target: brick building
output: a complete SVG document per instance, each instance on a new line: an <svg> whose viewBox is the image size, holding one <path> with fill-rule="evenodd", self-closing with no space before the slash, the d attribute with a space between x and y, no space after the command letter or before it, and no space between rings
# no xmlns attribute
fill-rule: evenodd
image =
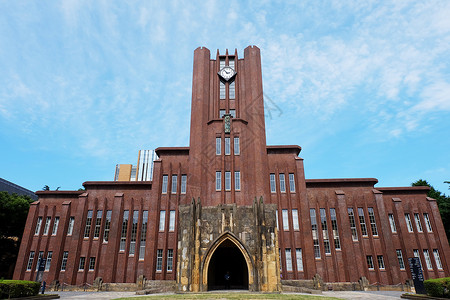
<svg viewBox="0 0 450 300"><path fill-rule="evenodd" d="M409 187L389 188L375 187L377 178L341 179L305 179L300 147L295 145L266 146L260 50L254 46L245 48L243 59L234 53L217 54L214 60L206 47L194 50L190 143L189 147L162 147L157 149L152 181L138 181L84 182L86 191L38 191L39 200L31 205L14 276L15 279L35 279L38 257L47 258L43 279L49 282L56 280L69 284L91 283L99 276L106 282L136 282L141 275L150 280L176 280L179 291L200 291L221 288L225 285L224 275L229 273L231 287L262 291L280 291L280 279L310 279L317 273L327 282L354 282L364 275L371 283L398 284L412 277L406 259L417 255L422 262L425 278L449 277L450 249L435 200L426 197L428 187Z"/></svg>

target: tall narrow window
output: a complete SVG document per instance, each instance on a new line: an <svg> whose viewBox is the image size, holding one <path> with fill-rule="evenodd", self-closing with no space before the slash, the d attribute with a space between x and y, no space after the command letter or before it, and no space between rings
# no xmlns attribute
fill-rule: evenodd
<svg viewBox="0 0 450 300"><path fill-rule="evenodd" d="M52 231L52 235L56 235L57 233L58 228L59 224L59 219L61 218L57 216L56 218L55 216L55 218Z"/></svg>
<svg viewBox="0 0 450 300"><path fill-rule="evenodd" d="M144 211L143 212L143 217L141 229L140 247L139 252L139 260L143 260L145 257L146 238L147 227L148 221L148 211L146 210Z"/></svg>
<svg viewBox="0 0 450 300"><path fill-rule="evenodd" d="M276 221L276 226L278 230L279 227L279 221L278 214L278 210L275 211Z"/></svg>
<svg viewBox="0 0 450 300"><path fill-rule="evenodd" d="M169 215L169 231L172 232L175 230L175 210L170 210Z"/></svg>
<svg viewBox="0 0 450 300"><path fill-rule="evenodd" d="M68 236L71 236L73 232L74 222L74 217L70 217L69 220L68 228L67 233Z"/></svg>
<svg viewBox="0 0 450 300"><path fill-rule="evenodd" d="M276 174L271 173L270 176L270 188L272 193L275 193L276 191L275 175Z"/></svg>
<svg viewBox="0 0 450 300"><path fill-rule="evenodd" d="M102 215L102 210L98 210L95 224L94 234L94 238L98 238L100 234L101 225Z"/></svg>
<svg viewBox="0 0 450 300"><path fill-rule="evenodd" d="M385 267L383 255L379 255L377 256L378 268L381 269L385 269Z"/></svg>
<svg viewBox="0 0 450 300"><path fill-rule="evenodd" d="M236 110L234 109L230 109L229 111L229 115L230 114L232 118L236 118Z"/></svg>
<svg viewBox="0 0 450 300"><path fill-rule="evenodd" d="M127 210L125 210L123 216L122 228L121 233L121 237L120 242L119 251L125 251L126 241L128 226L129 211Z"/></svg>
<svg viewBox="0 0 450 300"><path fill-rule="evenodd" d="M414 215L416 226L418 232L423 232L423 230L420 219L420 215L417 213L414 214Z"/></svg>
<svg viewBox="0 0 450 300"><path fill-rule="evenodd" d="M165 217L166 213L165 210L161 210L160 212L160 216L159 231L164 231L165 229Z"/></svg>
<svg viewBox="0 0 450 300"><path fill-rule="evenodd" d="M44 227L43 234L44 235L48 235L49 228L51 220L51 217L47 217L46 220Z"/></svg>
<svg viewBox="0 0 450 300"><path fill-rule="evenodd" d="M231 151L230 146L230 137L225 137L225 155L230 155Z"/></svg>
<svg viewBox="0 0 450 300"><path fill-rule="evenodd" d="M419 258L420 264L422 269L423 269L423 265L420 258L419 250L417 249L413 249L413 251L414 257L415 257Z"/></svg>
<svg viewBox="0 0 450 300"><path fill-rule="evenodd" d="M295 193L295 184L294 175L295 174L291 173L289 175L289 188L291 193Z"/></svg>
<svg viewBox="0 0 450 300"><path fill-rule="evenodd" d="M226 99L226 87L225 83L221 80L219 80L219 87L220 99L222 100Z"/></svg>
<svg viewBox="0 0 450 300"><path fill-rule="evenodd" d="M299 230L299 226L298 211L297 209L293 209L292 211L293 227L294 230Z"/></svg>
<svg viewBox="0 0 450 300"><path fill-rule="evenodd" d="M89 264L89 271L93 271L95 268L95 259L97 258L93 257L90 257Z"/></svg>
<svg viewBox="0 0 450 300"><path fill-rule="evenodd" d="M371 256L366 256L367 266L368 264L368 269L372 270L373 268L374 270L373 257Z"/></svg>
<svg viewBox="0 0 450 300"><path fill-rule="evenodd" d="M231 190L231 172L227 171L225 173L225 190L227 191Z"/></svg>
<svg viewBox="0 0 450 300"><path fill-rule="evenodd" d="M319 237L317 223L316 217L316 213L315 209L310 209L310 216L312 228L313 245L314 249L314 255L316 259L319 259L321 257L320 252Z"/></svg>
<svg viewBox="0 0 450 300"><path fill-rule="evenodd" d="M40 231L42 222L42 217L38 217L35 230L35 235L38 235Z"/></svg>
<svg viewBox="0 0 450 300"><path fill-rule="evenodd" d="M230 82L229 87L229 98L231 99L235 99L235 81L231 81L233 82ZM235 117L234 115L233 117Z"/></svg>
<svg viewBox="0 0 450 300"><path fill-rule="evenodd" d="M91 227L93 214L93 210L88 210L85 229L84 236L84 238L89 238Z"/></svg>
<svg viewBox="0 0 450 300"><path fill-rule="evenodd" d="M33 259L34 261L35 252L33 251L31 251L29 256L29 260L28 261L26 270L29 271L32 269Z"/></svg>
<svg viewBox="0 0 450 300"><path fill-rule="evenodd" d="M52 251L48 251L47 256L46 264L45 267L45 271L48 271L50 269L52 258Z"/></svg>
<svg viewBox="0 0 450 300"><path fill-rule="evenodd" d="M286 264L286 271L292 271L292 261L291 250L290 248L286 248L285 250Z"/></svg>
<svg viewBox="0 0 450 300"><path fill-rule="evenodd" d="M432 270L433 269L431 260L428 249L423 249L423 254L426 262L427 268L428 270Z"/></svg>
<svg viewBox="0 0 450 300"><path fill-rule="evenodd" d="M435 260L436 265L438 269L443 269L442 264L439 253L438 249L433 249L433 252Z"/></svg>
<svg viewBox="0 0 450 300"><path fill-rule="evenodd" d="M108 210L106 215L104 231L103 240L104 243L108 242L110 230L111 223L112 211L110 210Z"/></svg>
<svg viewBox="0 0 450 300"><path fill-rule="evenodd" d="M167 258L167 271L171 272L173 269L173 249L168 249Z"/></svg>
<svg viewBox="0 0 450 300"><path fill-rule="evenodd" d="M357 242L358 238L356 227L355 218L353 208L348 208L348 212L350 225L352 234L352 240Z"/></svg>
<svg viewBox="0 0 450 300"><path fill-rule="evenodd" d="M335 249L340 249L340 241L338 229L336 214L336 212L334 208L330 208L330 213L332 229L334 242Z"/></svg>
<svg viewBox="0 0 450 300"><path fill-rule="evenodd" d="M324 245L324 250L326 254L330 254L331 252L330 247L328 230L327 225L326 211L324 208L320 208L319 212L320 212L321 221L322 233Z"/></svg>
<svg viewBox="0 0 450 300"><path fill-rule="evenodd" d="M288 231L289 229L288 211L287 209L283 209L282 212L283 226L283 230Z"/></svg>
<svg viewBox="0 0 450 300"><path fill-rule="evenodd" d="M302 254L302 250L301 248L297 248L296 251L296 255L297 269L299 272L303 271L303 265Z"/></svg>
<svg viewBox="0 0 450 300"><path fill-rule="evenodd" d="M401 249L397 249L396 251L397 257L399 264L400 269L403 270L405 269L405 266L403 258Z"/></svg>
<svg viewBox="0 0 450 300"><path fill-rule="evenodd" d="M234 137L234 155L239 155L240 153L240 148L239 137Z"/></svg>
<svg viewBox="0 0 450 300"><path fill-rule="evenodd" d="M130 244L129 255L134 255L135 253L136 246L136 242L138 223L139 211L134 209L133 214L132 224L131 231Z"/></svg>
<svg viewBox="0 0 450 300"><path fill-rule="evenodd" d="M225 57L220 57L219 60L219 70L220 70L226 66L226 64Z"/></svg>
<svg viewBox="0 0 450 300"><path fill-rule="evenodd" d="M162 188L162 193L165 194L167 193L168 181L168 175L163 175Z"/></svg>
<svg viewBox="0 0 450 300"><path fill-rule="evenodd" d="M430 220L428 213L424 213L423 215L424 217L425 223L427 230L427 232L432 232L432 228Z"/></svg>
<svg viewBox="0 0 450 300"><path fill-rule="evenodd" d="M405 220L407 225L408 231L408 232L412 233L410 232L413 232L413 229L411 221L410 214L406 213L405 216Z"/></svg>
<svg viewBox="0 0 450 300"><path fill-rule="evenodd" d="M358 208L358 216L359 218L361 231L363 236L367 236L368 235L367 230L363 208Z"/></svg>
<svg viewBox="0 0 450 300"><path fill-rule="evenodd" d="M280 192L284 193L285 191L286 193L285 178L285 174L281 173L280 175L279 173L280 185Z"/></svg>
<svg viewBox="0 0 450 300"><path fill-rule="evenodd" d="M377 236L378 234L376 223L373 207L369 207L368 210L369 219L371 227L372 235Z"/></svg>
<svg viewBox="0 0 450 300"><path fill-rule="evenodd" d="M157 258L156 267L156 271L162 271L162 264L163 254L163 250L161 249L157 249Z"/></svg>
<svg viewBox="0 0 450 300"><path fill-rule="evenodd" d="M187 175L182 175L181 178L181 194L185 194L186 192L187 179Z"/></svg>
<svg viewBox="0 0 450 300"><path fill-rule="evenodd" d="M235 171L235 190L238 191L241 189L240 184L240 171Z"/></svg>
<svg viewBox="0 0 450 300"><path fill-rule="evenodd" d="M68 253L69 253L68 251L64 251L61 264L61 271L65 271L66 269L67 262L68 258Z"/></svg>
<svg viewBox="0 0 450 300"><path fill-rule="evenodd" d="M216 155L221 155L221 139L220 137L216 137Z"/></svg>
<svg viewBox="0 0 450 300"><path fill-rule="evenodd" d="M171 192L172 194L176 194L177 190L177 175L172 175L172 181Z"/></svg>
<svg viewBox="0 0 450 300"><path fill-rule="evenodd" d="M36 271L38 271L39 267L39 265L44 256L44 252L43 251L39 251L38 258L36 266Z"/></svg>
<svg viewBox="0 0 450 300"><path fill-rule="evenodd" d="M396 233L397 232L394 216L393 214L388 214L389 220L390 225L392 233Z"/></svg>
<svg viewBox="0 0 450 300"><path fill-rule="evenodd" d="M216 171L216 191L220 191L221 189L221 171Z"/></svg>
<svg viewBox="0 0 450 300"><path fill-rule="evenodd" d="M223 117L226 113L226 111L224 110L219 110L219 117L222 118L223 118Z"/></svg>
<svg viewBox="0 0 450 300"><path fill-rule="evenodd" d="M79 270L84 270L85 266L85 257L80 257L79 266Z"/></svg>

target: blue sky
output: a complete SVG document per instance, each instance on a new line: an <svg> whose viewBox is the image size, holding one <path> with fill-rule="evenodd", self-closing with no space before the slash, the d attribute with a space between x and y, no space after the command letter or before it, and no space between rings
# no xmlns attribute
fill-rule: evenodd
<svg viewBox="0 0 450 300"><path fill-rule="evenodd" d="M84 181L112 180L116 163L136 163L138 149L152 149L162 146L188 146L193 52L199 46L206 46L215 57L216 50L237 49L240 56L247 45L257 45L261 50L265 95L281 110L266 117L267 144L297 144L301 146L306 178L376 177L379 181L378 186L407 186L418 178L426 179L439 190L448 194L448 185L442 182L450 178L450 1L249 1L112 1L53 1L39 2L2 0L0 4L0 177L35 191L46 185L64 190L78 189Z"/></svg>

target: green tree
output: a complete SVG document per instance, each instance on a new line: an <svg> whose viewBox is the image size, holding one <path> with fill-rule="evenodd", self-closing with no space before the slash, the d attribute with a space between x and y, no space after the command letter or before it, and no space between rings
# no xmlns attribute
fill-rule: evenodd
<svg viewBox="0 0 450 300"><path fill-rule="evenodd" d="M444 227L448 240L450 240L450 197L444 194L437 190L429 183L425 180L420 179L412 183L412 186L426 186L431 187L426 196L436 199Z"/></svg>

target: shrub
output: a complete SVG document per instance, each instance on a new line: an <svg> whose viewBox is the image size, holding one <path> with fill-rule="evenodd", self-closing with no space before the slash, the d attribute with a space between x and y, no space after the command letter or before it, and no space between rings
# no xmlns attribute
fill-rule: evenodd
<svg viewBox="0 0 450 300"><path fill-rule="evenodd" d="M32 281L12 280L0 280L0 299L25 297L37 295L39 292L40 287L40 283Z"/></svg>
<svg viewBox="0 0 450 300"><path fill-rule="evenodd" d="M424 282L424 286L428 295L436 297L441 297L450 298L450 277L446 277L448 278L441 278L425 280Z"/></svg>

